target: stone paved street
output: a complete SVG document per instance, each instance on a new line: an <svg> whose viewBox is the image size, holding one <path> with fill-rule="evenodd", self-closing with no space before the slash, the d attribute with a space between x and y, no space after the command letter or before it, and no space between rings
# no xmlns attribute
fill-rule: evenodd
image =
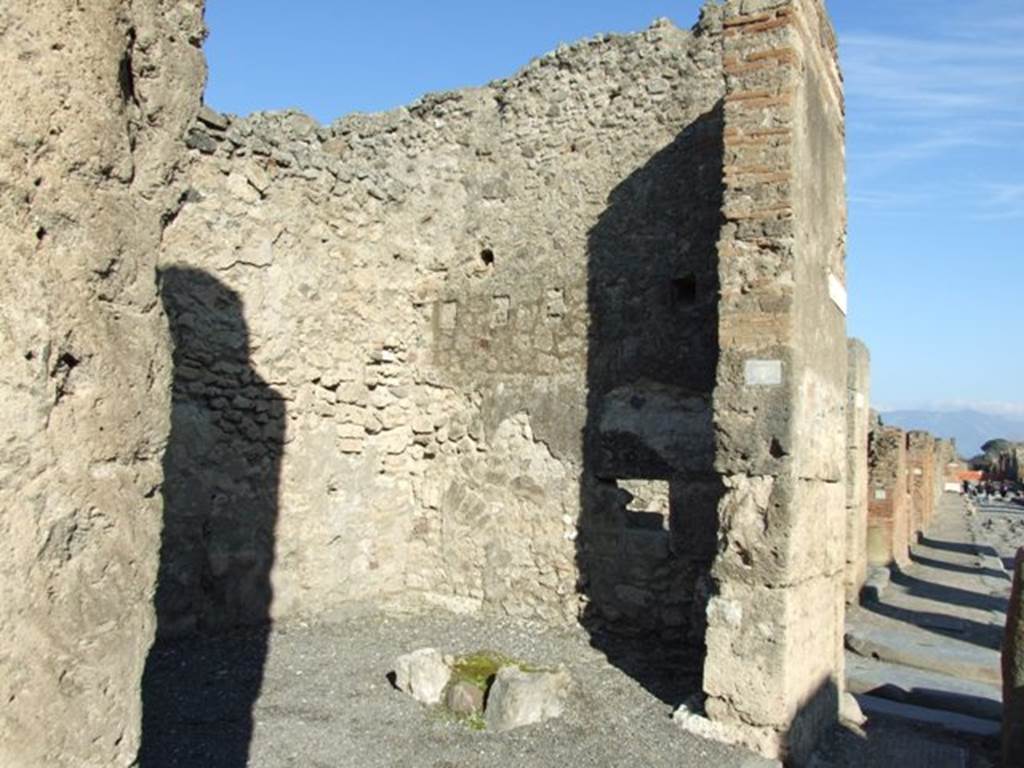
<svg viewBox="0 0 1024 768"><path fill-rule="evenodd" d="M1001 705L999 651L1011 583L1002 563L1013 537L992 530L989 520L995 515L1016 514L1010 504L985 503L976 510L957 494L944 494L931 527L912 548L910 565L892 569L891 582L878 599L849 610L847 625L847 683L871 718L866 730L869 743L874 732L899 729L901 721L934 746L899 761L899 765L955 765L969 759L982 766L998 736ZM890 756L877 765L893 765L891 750L881 751ZM936 762L935 751L949 754Z"/></svg>

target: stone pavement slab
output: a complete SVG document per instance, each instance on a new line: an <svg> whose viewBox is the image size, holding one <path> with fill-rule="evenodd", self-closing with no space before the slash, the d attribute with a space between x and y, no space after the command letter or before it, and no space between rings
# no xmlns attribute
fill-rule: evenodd
<svg viewBox="0 0 1024 768"><path fill-rule="evenodd" d="M1000 657L996 651L944 637L912 627L904 629L896 629L890 626L870 626L865 622L861 622L847 629L846 642L848 648L861 656L994 685L1001 685Z"/></svg>
<svg viewBox="0 0 1024 768"><path fill-rule="evenodd" d="M919 725L937 728L947 732L971 738L996 739L1002 730L1000 724L991 720L976 718L946 711L926 708L866 695L857 695L856 699L867 717L881 716L903 720Z"/></svg>
<svg viewBox="0 0 1024 768"><path fill-rule="evenodd" d="M984 719L1000 720L1002 715L1002 693L998 686L974 682L942 674L865 658L848 652L846 656L846 675L848 690L855 694L867 694L900 702L936 709L941 709Z"/></svg>

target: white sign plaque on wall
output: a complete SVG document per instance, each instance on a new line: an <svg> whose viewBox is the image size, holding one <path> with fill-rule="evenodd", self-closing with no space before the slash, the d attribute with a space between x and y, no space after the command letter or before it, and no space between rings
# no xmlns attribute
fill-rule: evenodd
<svg viewBox="0 0 1024 768"><path fill-rule="evenodd" d="M745 383L749 386L776 386L781 384L783 380L783 371L782 360L748 360L745 365Z"/></svg>
<svg viewBox="0 0 1024 768"><path fill-rule="evenodd" d="M828 285L830 298L845 316L848 310L848 296L846 288L840 279L835 275L830 273L828 277Z"/></svg>

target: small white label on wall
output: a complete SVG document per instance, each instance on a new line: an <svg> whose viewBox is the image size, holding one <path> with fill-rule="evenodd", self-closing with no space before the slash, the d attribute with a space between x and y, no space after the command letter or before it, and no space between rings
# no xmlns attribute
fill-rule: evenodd
<svg viewBox="0 0 1024 768"><path fill-rule="evenodd" d="M848 296L847 291L843 283L834 274L830 273L828 277L829 294L831 299L845 316L848 310Z"/></svg>
<svg viewBox="0 0 1024 768"><path fill-rule="evenodd" d="M782 361L776 360L748 360L745 365L745 383L749 386L772 386L781 385L783 378L783 370Z"/></svg>
<svg viewBox="0 0 1024 768"><path fill-rule="evenodd" d="M865 396L861 393L856 393L855 398L855 407L858 409L863 409L866 404L866 400Z"/></svg>
<svg viewBox="0 0 1024 768"><path fill-rule="evenodd" d="M913 473L916 476L922 476L923 474L923 470L919 468L914 468Z"/></svg>
<svg viewBox="0 0 1024 768"><path fill-rule="evenodd" d="M887 498L887 494L885 490L875 490L875 500L884 500Z"/></svg>

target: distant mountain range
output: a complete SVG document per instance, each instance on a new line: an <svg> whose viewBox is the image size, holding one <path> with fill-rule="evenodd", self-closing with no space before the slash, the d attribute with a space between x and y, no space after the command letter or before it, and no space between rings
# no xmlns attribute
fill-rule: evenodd
<svg viewBox="0 0 1024 768"><path fill-rule="evenodd" d="M989 440L1000 438L1012 441L1024 441L1024 418L984 413L970 410L950 411L901 410L881 413L884 424L908 429L925 430L940 438L955 438L959 454L966 459L981 453L981 446Z"/></svg>

